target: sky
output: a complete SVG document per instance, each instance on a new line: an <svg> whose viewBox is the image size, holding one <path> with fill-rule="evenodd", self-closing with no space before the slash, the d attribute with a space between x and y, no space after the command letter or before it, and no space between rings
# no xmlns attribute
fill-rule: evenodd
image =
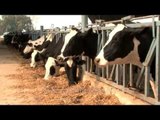
<svg viewBox="0 0 160 120"><path fill-rule="evenodd" d="M66 26L69 27L69 25L73 25L77 26L81 21L81 15L27 15L30 16L34 27L37 30L39 30L41 25L43 25L44 29L48 29L52 28L52 26L56 27L60 27L61 28L62 26ZM88 23L92 23L91 22L88 18Z"/></svg>
<svg viewBox="0 0 160 120"><path fill-rule="evenodd" d="M51 26L58 27L66 26L68 27L69 25L73 25L77 26L79 22L80 24L81 20L81 15L26 15L32 18L31 19L33 24L34 29L39 30L41 25L45 28L43 29L50 29L53 27ZM143 20L138 20L138 22L149 22L153 20L151 19L147 19ZM91 22L88 18L88 24L92 23ZM137 22L137 20L134 21ZM1 19L1 14L0 17Z"/></svg>

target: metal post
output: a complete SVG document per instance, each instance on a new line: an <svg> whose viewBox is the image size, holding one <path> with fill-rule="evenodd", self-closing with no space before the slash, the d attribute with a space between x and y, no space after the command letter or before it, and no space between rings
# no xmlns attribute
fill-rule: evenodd
<svg viewBox="0 0 160 120"><path fill-rule="evenodd" d="M159 87L160 83L160 60L159 62L160 58L160 26L157 26L157 39L156 43L157 41L156 48L156 94L157 92L156 97L156 99L159 103L160 99L160 85Z"/></svg>
<svg viewBox="0 0 160 120"><path fill-rule="evenodd" d="M133 68L131 67L133 67L131 63L130 66L130 86L133 87Z"/></svg>
<svg viewBox="0 0 160 120"><path fill-rule="evenodd" d="M144 86L145 92L145 96L148 97L149 97L149 89L150 85L149 87L150 74L150 68L151 67L147 66L145 68L145 88Z"/></svg>
<svg viewBox="0 0 160 120"><path fill-rule="evenodd" d="M87 27L88 23L88 16L86 15L82 15L81 19L82 17L82 32L84 32L86 27Z"/></svg>
<svg viewBox="0 0 160 120"><path fill-rule="evenodd" d="M40 26L40 36L44 35L43 34L43 26Z"/></svg>
<svg viewBox="0 0 160 120"><path fill-rule="evenodd" d="M127 87L126 76L126 66L127 65L123 64L123 86L124 88Z"/></svg>
<svg viewBox="0 0 160 120"><path fill-rule="evenodd" d="M87 15L83 15L81 16L82 28L82 32L84 32L86 27L87 27L88 23L88 16ZM85 63L83 66L83 70L87 70L87 68L85 67L87 67ZM86 59L87 61L86 57L82 56L82 59L86 61ZM87 63L88 62L86 62L86 63Z"/></svg>
<svg viewBox="0 0 160 120"><path fill-rule="evenodd" d="M119 71L120 65L116 64L116 74L115 79L117 84L120 85L120 75Z"/></svg>
<svg viewBox="0 0 160 120"><path fill-rule="evenodd" d="M102 42L102 48L104 46L106 37L106 31L104 30L102 30L102 40L101 44ZM106 68L102 68L102 77L105 78L106 77L106 73L105 75L106 71Z"/></svg>

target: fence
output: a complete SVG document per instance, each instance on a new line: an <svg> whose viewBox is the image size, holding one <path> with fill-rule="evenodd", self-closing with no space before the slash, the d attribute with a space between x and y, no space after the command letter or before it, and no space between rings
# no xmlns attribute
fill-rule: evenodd
<svg viewBox="0 0 160 120"><path fill-rule="evenodd" d="M85 70L88 75L94 76L100 81L119 89L125 92L143 100L149 103L154 104L159 104L160 100L160 72L160 21L155 21L154 17L160 17L156 15L151 16L142 17L134 18L129 18L131 20L134 20L144 18L152 18L152 22L147 23L127 24L125 24L129 27L135 28L144 27L152 27L153 35L153 40L142 68L138 68L138 67L131 64L116 65L109 65L104 68L98 68L96 65L96 71L94 71L94 67L93 69L94 64L92 60L90 58L86 57L86 61ZM94 30L98 30L97 29L102 31L98 36L98 49L96 50L100 51L102 47L105 43L107 40L109 34L114 28L115 27L110 27L96 26L98 27L93 27ZM151 79L150 72L150 66L152 61L154 57L156 58L155 71L155 87L156 85L155 91L152 90L149 81ZM121 20L105 22L103 23L111 23L111 22L115 23L122 22L122 19ZM69 31L63 31L66 33ZM125 18L124 20L129 19ZM42 33L45 34L47 33Z"/></svg>
<svg viewBox="0 0 160 120"><path fill-rule="evenodd" d="M147 18L152 17L153 21L149 23L125 24L129 27L135 28L144 27L152 27L153 35L153 40L142 68L138 68L138 67L131 64L115 65L109 65L104 68L100 68L96 67L96 73L93 73L93 61L87 57L87 61L85 69L87 73L90 73L95 76L98 80L117 88L125 92L135 96L143 100L152 104L159 104L160 100L160 74L160 62L159 64L160 56L160 46L159 33L160 21L156 21L154 20L155 16L147 16ZM113 27L103 27L99 26L94 28L95 29L102 30L98 37L98 51L100 50L107 40L107 38L111 29L113 29ZM151 86L149 80L151 79L150 72L150 66L152 61L154 57L156 57L156 61L155 70L156 68L155 74L156 72L155 81L155 89L151 89ZM121 20L117 21L115 22L121 22L119 21ZM135 17L134 20L136 19Z"/></svg>

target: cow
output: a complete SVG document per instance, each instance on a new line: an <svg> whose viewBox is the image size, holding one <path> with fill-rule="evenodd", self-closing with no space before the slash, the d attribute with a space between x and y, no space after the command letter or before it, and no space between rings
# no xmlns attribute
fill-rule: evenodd
<svg viewBox="0 0 160 120"><path fill-rule="evenodd" d="M47 59L45 66L46 71L45 74L44 79L47 80L48 80L51 75L58 76L59 74L59 69L65 65L63 63L59 63L56 58L57 58L57 57L60 53L63 45L64 43L64 38L66 34L67 33L59 33L55 34L55 35L52 41L45 50L45 51L42 52L38 54L41 58L43 58Z"/></svg>
<svg viewBox="0 0 160 120"><path fill-rule="evenodd" d="M82 66L80 66L86 62L81 58L82 55L87 56L92 59L93 59L93 61L96 56L97 51L98 33L95 33L92 28L91 28L83 33L79 30L75 28L71 28L73 29L65 36L65 41L63 46L61 50L61 54L57 57L58 62L64 62L65 70L67 74L69 85L72 85L77 83L81 77L79 75L79 78L76 77L76 73L77 67L81 70L79 71L82 72Z"/></svg>
<svg viewBox="0 0 160 120"><path fill-rule="evenodd" d="M40 61L40 59L38 55L38 53L40 53L44 51L45 49L49 44L51 42L54 35L52 33L48 33L46 37L44 35L38 39L33 41L31 40L29 40L24 50L23 51L24 55L25 54L31 53L31 61L30 66L34 68L36 67L36 62Z"/></svg>
<svg viewBox="0 0 160 120"><path fill-rule="evenodd" d="M131 28L126 26L123 24L118 24L114 29L109 35L108 41L105 44L96 57L94 61L96 65L97 65L100 67L105 67L106 65L121 64L126 64L131 63L139 67L140 68L142 68L143 64L142 64L145 60L146 56L148 52L153 39L152 32L152 27L135 28ZM154 58L151 65L151 71L150 69L152 79L156 80L155 79L155 56ZM154 81L150 81L152 87L153 82Z"/></svg>
<svg viewBox="0 0 160 120"><path fill-rule="evenodd" d="M42 45L45 40L45 36L44 35L42 36L36 40L32 41L34 40L29 40L27 43L26 47L24 48L23 53L26 54L32 52L34 51L32 50L37 49L35 47L39 45ZM47 39L47 36L46 37Z"/></svg>
<svg viewBox="0 0 160 120"><path fill-rule="evenodd" d="M29 39L31 39L31 37L28 33L16 32L16 33L12 38L11 44L17 49L18 49L18 50L21 54L23 57L24 58L29 59L31 55L32 54L27 53L29 54L23 54L23 51L25 47L26 46Z"/></svg>

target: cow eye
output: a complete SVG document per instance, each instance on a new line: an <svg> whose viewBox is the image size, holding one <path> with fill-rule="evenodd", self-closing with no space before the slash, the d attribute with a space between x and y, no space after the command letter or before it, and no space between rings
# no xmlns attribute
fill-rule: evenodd
<svg viewBox="0 0 160 120"><path fill-rule="evenodd" d="M28 46L32 47L32 43L27 43Z"/></svg>

